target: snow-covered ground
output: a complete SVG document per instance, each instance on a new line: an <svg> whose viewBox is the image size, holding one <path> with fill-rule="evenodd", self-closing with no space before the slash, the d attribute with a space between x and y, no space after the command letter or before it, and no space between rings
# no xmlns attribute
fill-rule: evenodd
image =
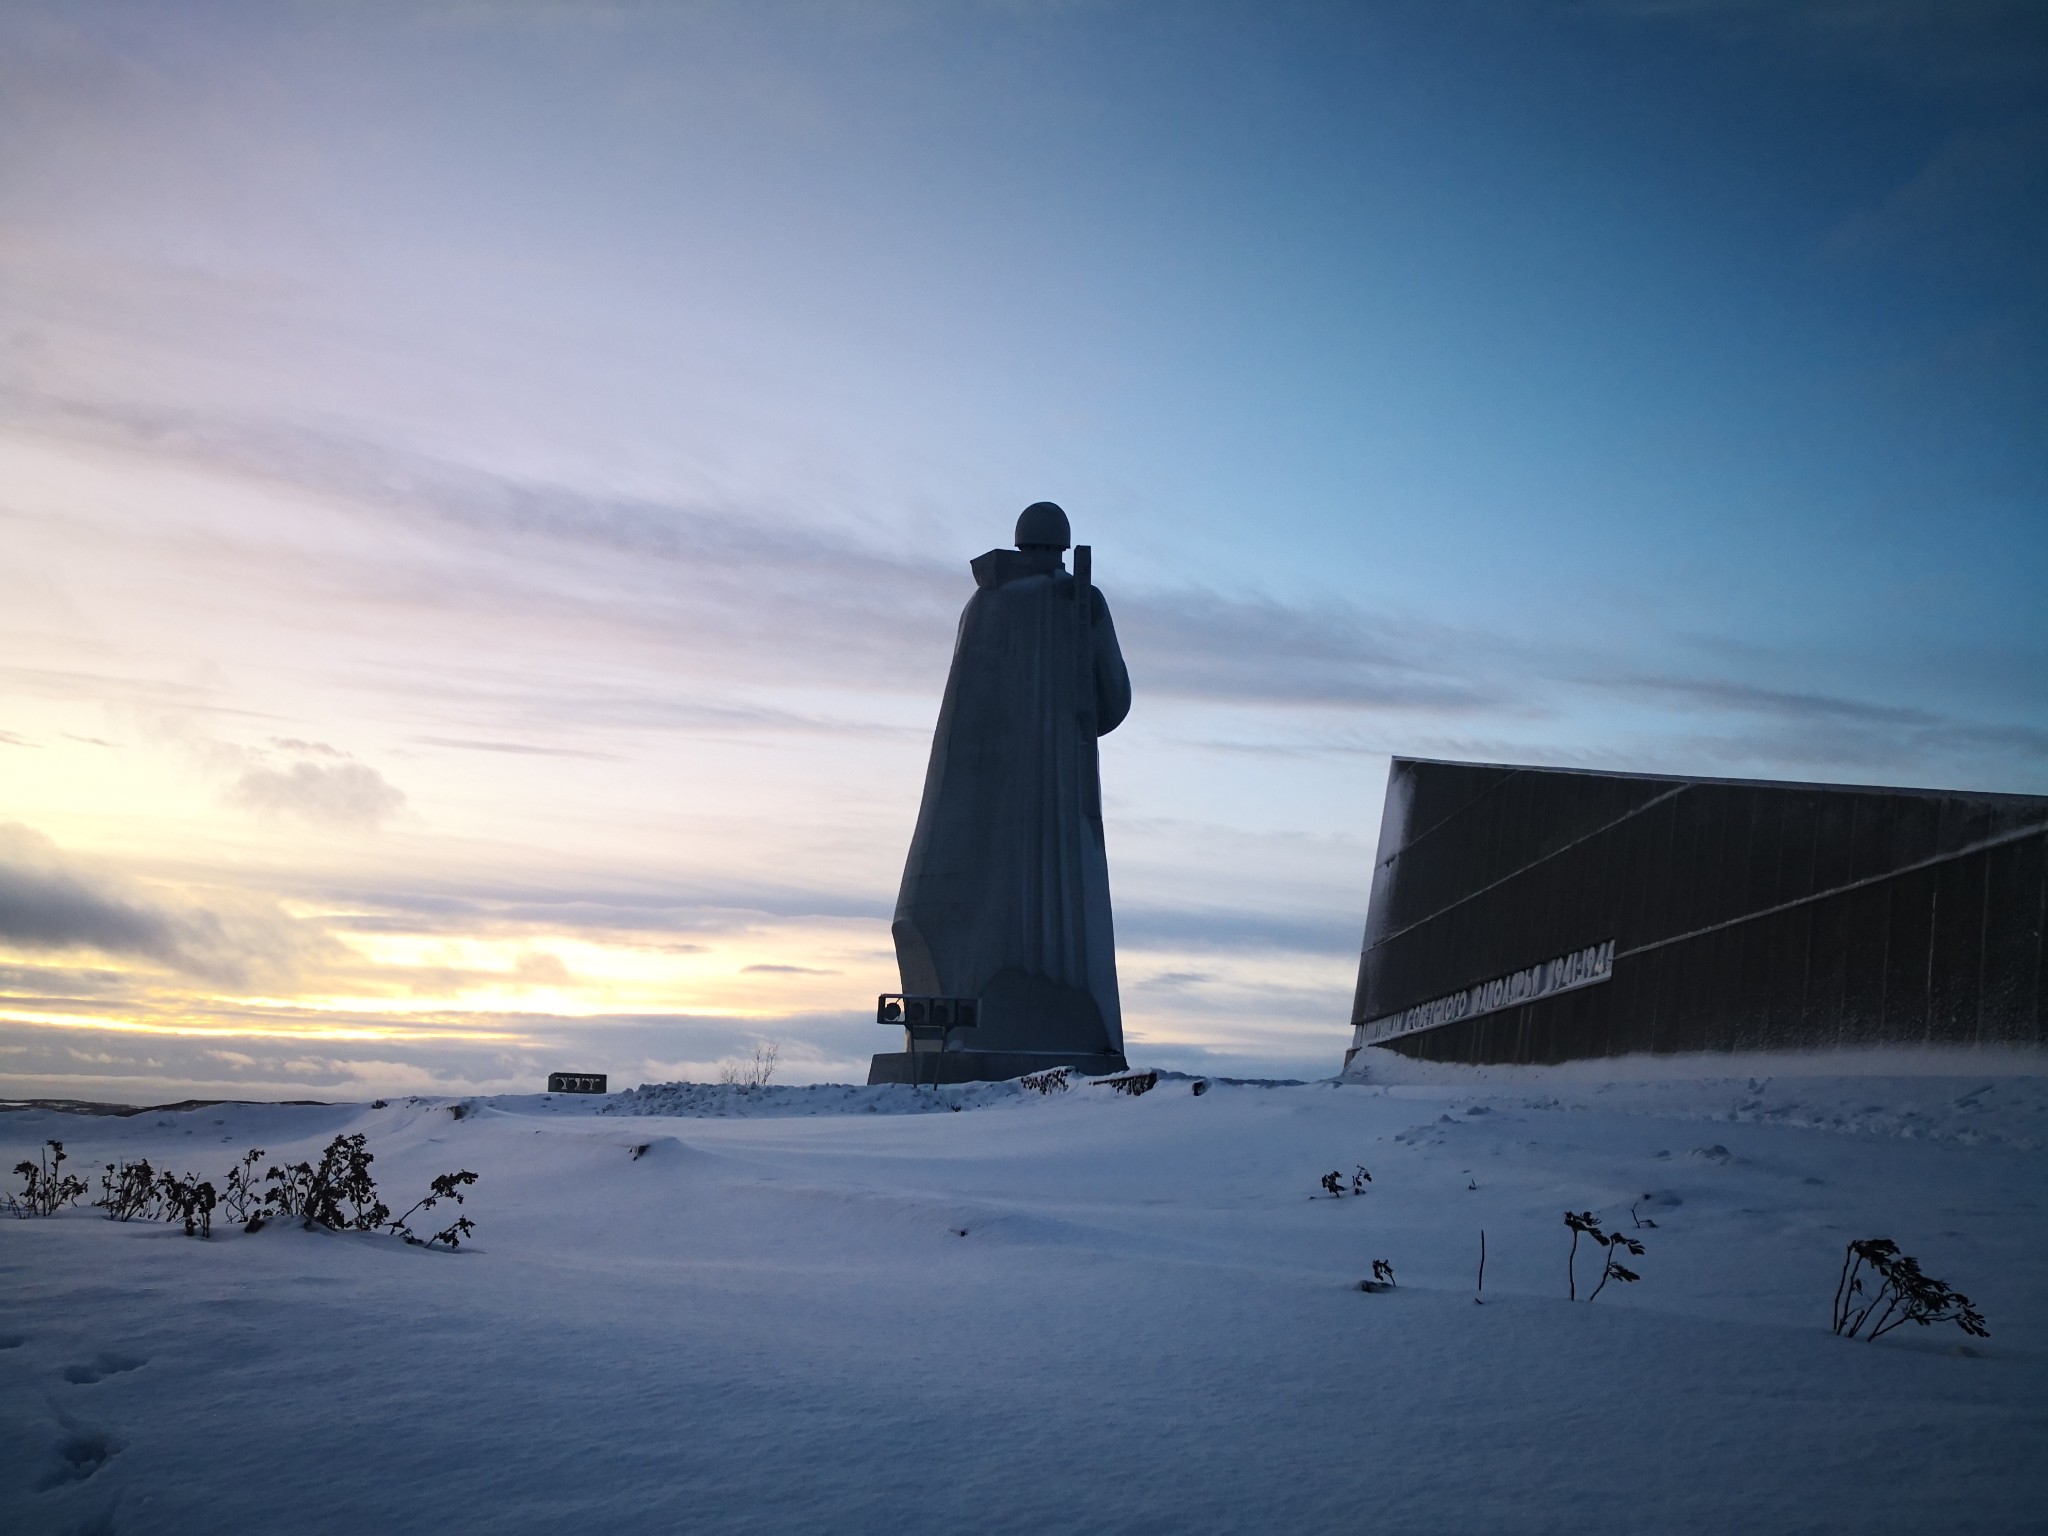
<svg viewBox="0 0 2048 1536"><path fill-rule="evenodd" d="M2048 1526L2048 1084L2037 1061L1604 1063L1564 1070L1420 1068L1374 1052L1363 1084L1209 1088L1170 1078L1138 1099L1090 1086L1047 1098L1006 1088L652 1089L600 1099L400 1100L385 1106L219 1106L118 1118L28 1109L0 1115L0 1167L59 1137L79 1168L137 1155L215 1179L250 1145L296 1161L344 1130L367 1132L385 1194L412 1198L435 1172L474 1169L475 1243L452 1255L375 1237L222 1226L210 1242L80 1209L45 1220L0 1220L0 1527L10 1532L1339 1531L1422 1532L2039 1531ZM1845 1241L1887 1235L1977 1302L1992 1336L1906 1328L1874 1345L1832 1337L1827 1317ZM1591 1209L1645 1243L1640 1282L1568 1303L1564 1209ZM1360 1197L1320 1198L1321 1174L1372 1172ZM1398 1290L1360 1292L1376 1257L1393 1264ZM1488 1242L1483 1305L1473 1304L1481 1228Z"/></svg>

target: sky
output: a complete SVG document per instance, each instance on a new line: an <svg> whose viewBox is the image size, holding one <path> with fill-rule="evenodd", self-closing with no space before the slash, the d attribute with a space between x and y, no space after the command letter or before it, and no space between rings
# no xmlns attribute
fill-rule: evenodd
<svg viewBox="0 0 2048 1536"><path fill-rule="evenodd" d="M549 1070L608 1071L619 1084L711 1075L773 1041L785 1081L864 1079L876 993L897 985L888 928L968 568L1034 499L1064 505L1114 612L1137 702L1102 757L1126 1032L1134 1059L1193 1071L1323 1076L1341 1061L1389 755L2048 794L2048 11L1990 0L1439 0L1381 4L750 0L745 3L15 4L0 8L0 1094L144 1101L520 1090Z"/></svg>

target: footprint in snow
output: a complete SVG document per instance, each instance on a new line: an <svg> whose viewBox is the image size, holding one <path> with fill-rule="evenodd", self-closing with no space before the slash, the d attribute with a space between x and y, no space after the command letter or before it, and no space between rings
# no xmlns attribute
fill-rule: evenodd
<svg viewBox="0 0 2048 1536"><path fill-rule="evenodd" d="M0 1350L7 1350L21 1347L26 1342L25 1336L14 1333L0 1334Z"/></svg>
<svg viewBox="0 0 2048 1536"><path fill-rule="evenodd" d="M71 1365L64 1368L61 1373L66 1382L79 1385L93 1384L109 1376L132 1371L147 1363L146 1358L103 1351L89 1363Z"/></svg>
<svg viewBox="0 0 2048 1536"><path fill-rule="evenodd" d="M69 1483L83 1482L97 1473L121 1448L117 1441L105 1431L74 1429L56 1444L53 1464L39 1484L44 1491Z"/></svg>

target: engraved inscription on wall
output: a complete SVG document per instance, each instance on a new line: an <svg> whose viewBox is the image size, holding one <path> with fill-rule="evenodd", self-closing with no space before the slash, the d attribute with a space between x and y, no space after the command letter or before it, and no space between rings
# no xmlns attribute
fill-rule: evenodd
<svg viewBox="0 0 2048 1536"><path fill-rule="evenodd" d="M1615 943L1612 939L1417 1005L1402 1012L1358 1024L1353 1048L1521 1005L1551 995L1608 980L1612 973Z"/></svg>

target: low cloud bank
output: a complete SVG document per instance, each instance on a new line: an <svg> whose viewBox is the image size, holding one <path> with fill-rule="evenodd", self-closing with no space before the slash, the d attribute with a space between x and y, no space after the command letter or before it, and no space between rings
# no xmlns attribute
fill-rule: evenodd
<svg viewBox="0 0 2048 1536"><path fill-rule="evenodd" d="M267 896L241 891L220 894L210 904L146 885L104 864L68 853L46 836L19 823L0 824L0 947L26 954L86 952L147 965L223 987L286 983L311 963L333 957L334 942L316 926L292 918Z"/></svg>

